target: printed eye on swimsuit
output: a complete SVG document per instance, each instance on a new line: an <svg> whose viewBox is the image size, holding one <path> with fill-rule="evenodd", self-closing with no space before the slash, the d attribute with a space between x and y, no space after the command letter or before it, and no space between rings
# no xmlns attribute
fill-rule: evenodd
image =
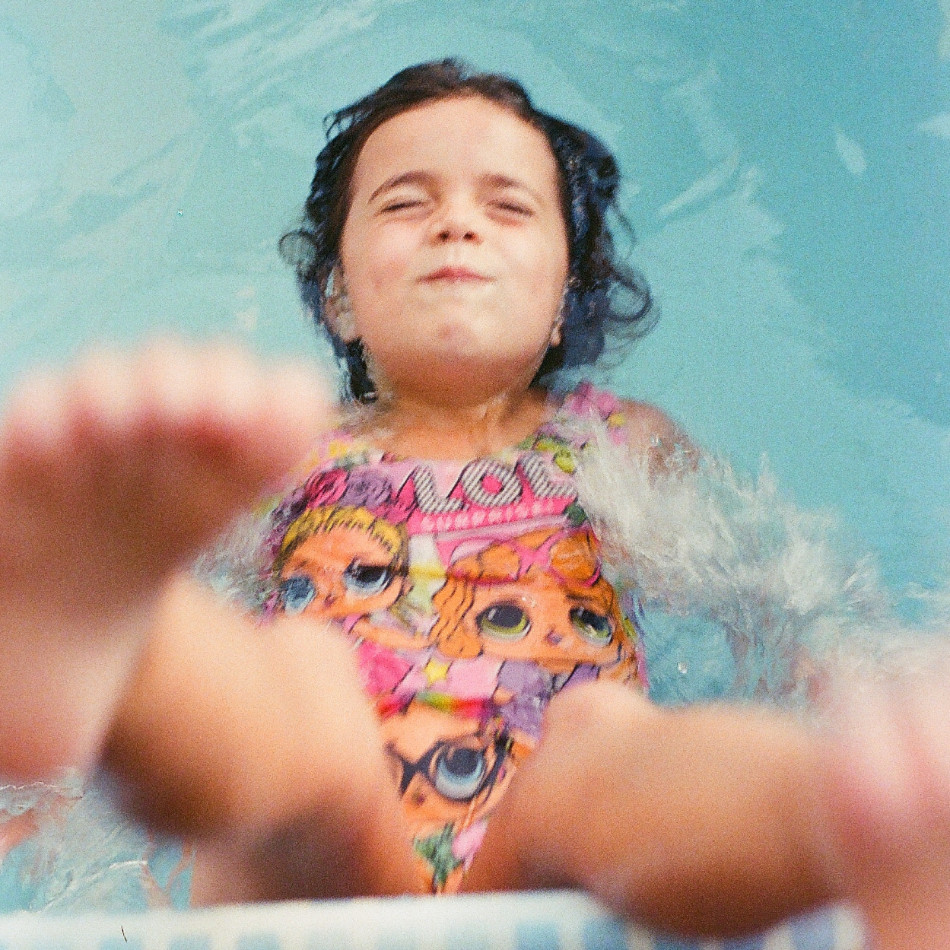
<svg viewBox="0 0 950 950"><path fill-rule="evenodd" d="M302 613L315 597L315 587L311 579L305 575L295 574L282 581L279 586L279 592L281 603L285 612L291 614Z"/></svg>
<svg viewBox="0 0 950 950"><path fill-rule="evenodd" d="M470 801L481 789L488 770L486 764L484 750L461 747L444 749L435 759L435 772L429 776L435 787L445 797L455 801Z"/></svg>
<svg viewBox="0 0 950 950"><path fill-rule="evenodd" d="M614 634L614 625L611 618L586 607L575 607L570 610L569 615L573 626L584 639L595 646L602 646L610 643Z"/></svg>
<svg viewBox="0 0 950 950"><path fill-rule="evenodd" d="M525 610L517 604L512 602L501 602L483 610L476 616L476 624L480 631L487 636L507 640L521 639L527 634L531 626L529 617Z"/></svg>
<svg viewBox="0 0 950 950"><path fill-rule="evenodd" d="M467 803L472 801L494 782L507 756L510 740L503 732L487 744L476 736L471 736L436 741L417 761L410 761L391 745L386 749L400 766L399 787L401 796L405 794L416 777L426 782L443 797L454 803Z"/></svg>
<svg viewBox="0 0 950 950"><path fill-rule="evenodd" d="M344 571L343 580L347 589L359 596L372 596L385 590L394 577L394 572L388 564L382 565L364 564L354 560Z"/></svg>

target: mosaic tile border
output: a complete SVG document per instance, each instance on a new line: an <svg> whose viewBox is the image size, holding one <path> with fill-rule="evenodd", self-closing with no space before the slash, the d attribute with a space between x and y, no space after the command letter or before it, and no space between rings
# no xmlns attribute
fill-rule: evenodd
<svg viewBox="0 0 950 950"><path fill-rule="evenodd" d="M507 895L476 895L433 899L405 898L250 905L178 912L173 911L52 918L19 913L0 918L0 950L866 950L854 917L843 911L833 911L795 921L759 937L733 942L687 942L652 936L609 915L593 901L572 891Z"/></svg>

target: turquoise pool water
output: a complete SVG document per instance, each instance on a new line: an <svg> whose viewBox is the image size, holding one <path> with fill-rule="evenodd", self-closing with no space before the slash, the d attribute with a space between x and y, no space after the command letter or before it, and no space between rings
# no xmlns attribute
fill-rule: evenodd
<svg viewBox="0 0 950 950"><path fill-rule="evenodd" d="M291 276L276 256L276 237L295 223L321 140L321 117L410 63L452 53L519 77L544 108L591 127L615 149L626 175L625 203L640 238L634 258L657 292L664 316L653 335L601 377L621 393L654 401L673 413L696 438L751 473L765 457L783 491L804 508L831 508L858 550L876 554L889 592L911 620L927 612L919 595L946 596L950 554L950 9L948 0L764 3L759 0L464 0L136 0L100 0L95 4L0 0L0 389L32 363L60 360L98 339L130 341L161 331L232 334L257 350L324 353L301 316Z"/></svg>
<svg viewBox="0 0 950 950"><path fill-rule="evenodd" d="M411 62L451 53L522 78L543 106L590 126L616 149L626 174L626 203L641 240L635 257L658 293L664 316L656 332L609 376L615 388L666 406L700 440L751 470L765 453L781 484L805 507L831 506L881 560L889 586L900 595L908 584L940 586L950 560L950 228L950 16L946 0L776 4L744 0L580 0L510 3L491 0L351 0L301 3L283 0L103 0L95 5L2 0L0 15L0 386L26 363L59 358L96 339L135 339L160 330L235 334L259 350L319 351L300 316L291 278L275 254L275 238L295 221L321 138L320 118Z"/></svg>

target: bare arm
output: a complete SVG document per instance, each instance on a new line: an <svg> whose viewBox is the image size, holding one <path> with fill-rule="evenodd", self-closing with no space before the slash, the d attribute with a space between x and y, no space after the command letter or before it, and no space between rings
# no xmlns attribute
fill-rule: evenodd
<svg viewBox="0 0 950 950"><path fill-rule="evenodd" d="M621 403L625 419L625 430L628 448L637 456L648 458L652 474L662 474L670 471L671 465L678 464L694 465L699 459L700 451L683 429L661 409L648 403L623 399Z"/></svg>

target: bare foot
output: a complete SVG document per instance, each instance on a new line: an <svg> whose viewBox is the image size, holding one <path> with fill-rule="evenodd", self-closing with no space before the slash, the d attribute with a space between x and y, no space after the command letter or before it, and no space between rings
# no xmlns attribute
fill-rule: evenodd
<svg viewBox="0 0 950 950"><path fill-rule="evenodd" d="M202 842L191 899L202 902L353 896L357 894L401 893L412 889L417 878L411 844L373 708L361 685L352 649L342 636L307 617L283 617L263 627L186 579L168 586L145 651L113 720L104 762L126 807L147 825Z"/></svg>
<svg viewBox="0 0 950 950"><path fill-rule="evenodd" d="M791 915L816 907L830 897L822 863L812 857L819 849L810 831L816 795L800 776L816 772L817 751L810 734L767 710L712 705L662 710L622 685L600 680L561 692L549 706L540 745L516 775L488 830L467 882L471 890L570 886L586 888L622 915L659 930L689 936L731 936L759 931Z"/></svg>
<svg viewBox="0 0 950 950"><path fill-rule="evenodd" d="M312 372L299 366L261 367L229 345L193 346L168 341L154 344L132 356L106 351L95 352L64 374L35 374L15 389L0 425L0 635L4 659L0 667L0 772L17 779L39 777L64 764L89 766L96 758L109 715L140 651L151 612L166 582L271 482L294 465L330 417L324 391Z"/></svg>
<svg viewBox="0 0 950 950"><path fill-rule="evenodd" d="M879 950L939 950L950 947L950 684L950 654L934 655L928 669L886 686L859 685L849 690L837 713L837 736L829 743L826 764L829 808L849 897L862 908Z"/></svg>

